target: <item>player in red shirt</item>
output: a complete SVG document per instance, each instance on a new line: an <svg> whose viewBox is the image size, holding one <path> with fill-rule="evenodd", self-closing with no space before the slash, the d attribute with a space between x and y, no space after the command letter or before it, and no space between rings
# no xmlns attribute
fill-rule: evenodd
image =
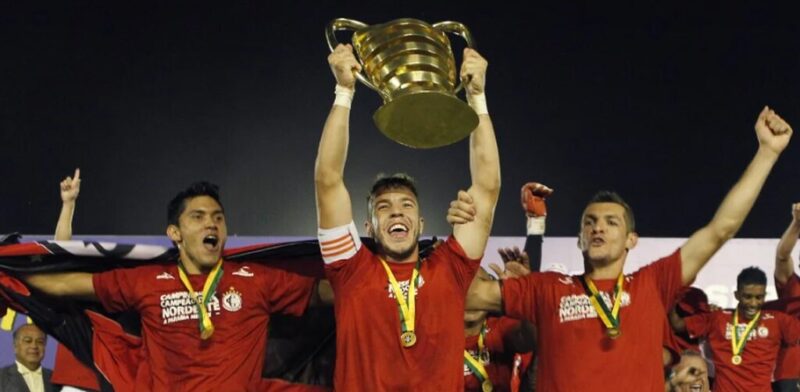
<svg viewBox="0 0 800 392"><path fill-rule="evenodd" d="M343 180L349 133L349 110L355 86L355 74L360 68L349 45L339 45L328 59L337 83L337 96L323 129L315 167L315 182L320 244L328 278L334 290L337 328L337 354L333 388L340 391L374 391L397 390L430 391L455 391L463 389L464 379L462 374L464 341L463 326L464 296L477 270L487 242L500 187L499 155L483 92L487 63L475 50L465 49L460 78L465 81L468 100L479 116L479 124L470 137L470 163L472 183L467 192L459 191L459 198L474 200L476 216L472 222L454 227L453 235L423 260L419 259L417 240L423 228L416 188L408 176L401 175L379 178L369 192L367 233L375 242L375 250L362 245L353 221L351 199Z"/></svg>
<svg viewBox="0 0 800 392"><path fill-rule="evenodd" d="M793 203L792 208L792 220L780 240L777 248L776 255L774 278L779 300L800 297L800 278L794 269L794 261L790 255L800 235L800 203ZM800 346L795 345L783 348L779 354L773 378L774 378L773 389L777 391L796 391L800 380Z"/></svg>
<svg viewBox="0 0 800 392"><path fill-rule="evenodd" d="M737 289L734 294L739 303L734 311L719 311L683 318L672 317L673 327L678 331L687 331L693 337L705 337L709 342L716 371L714 391L729 391L768 392L772 390L771 385L772 374L781 344L797 344L800 340L800 320L795 319L784 313L763 309L767 280L766 274L756 267L750 267L743 270L737 278Z"/></svg>
<svg viewBox="0 0 800 392"><path fill-rule="evenodd" d="M186 390L243 390L262 384L261 375L267 337L265 333L271 312L300 316L311 302L332 301L331 294L324 284L317 284L314 278L299 275L255 262L239 262L223 261L222 256L228 229L216 185L200 182L179 193L169 204L167 234L176 246L180 257L177 264L148 265L93 274L80 272L29 275L24 278L30 285L50 295L83 298L99 302L109 313L135 309L141 316L143 349L134 385L115 386L116 389L165 391Z"/></svg>
<svg viewBox="0 0 800 392"><path fill-rule="evenodd" d="M792 131L788 124L766 106L758 116L755 126L759 147L752 161L741 178L724 199L715 215L707 225L696 232L674 253L643 268L633 274L623 275L623 269L628 253L638 243L633 214L629 206L615 193L601 192L592 199L582 214L578 245L583 254L586 274L571 276L548 273L533 273L523 278L506 280L502 286L490 280L475 286L468 297L468 308L504 312L509 316L531 321L538 330L537 352L539 359L536 390L551 391L570 391L604 389L627 390L661 390L664 386L662 362L662 348L666 315L682 288L690 284L700 270L717 250L738 231L756 199L770 171L789 141Z"/></svg>

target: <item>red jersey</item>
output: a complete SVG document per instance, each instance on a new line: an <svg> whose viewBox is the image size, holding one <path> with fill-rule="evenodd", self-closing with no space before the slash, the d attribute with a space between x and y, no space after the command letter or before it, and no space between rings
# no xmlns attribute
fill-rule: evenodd
<svg viewBox="0 0 800 392"><path fill-rule="evenodd" d="M110 312L134 309L140 314L142 326L143 359L136 376L136 390L164 391L191 391L246 390L251 384L260 382L267 339L267 326L271 312L300 316L305 311L315 286L313 278L298 275L255 262L240 262L224 261L223 274L212 297L208 302L207 309L215 328L213 336L205 341L200 338L197 307L179 277L177 265L150 265L127 269L117 269L93 275L93 282L96 295L105 309ZM200 295L208 274L188 275L194 290Z"/></svg>
<svg viewBox="0 0 800 392"><path fill-rule="evenodd" d="M622 335L612 340L606 334L606 329L591 303L581 282L582 276L570 276L557 273L534 273L522 278L505 280L503 286L504 309L507 316L531 321L538 330L537 355L539 359L536 391L563 392L603 390L638 391L663 391L664 383L662 352L666 312L672 306L682 287L680 249L667 257L659 260L625 277L619 316ZM609 308L613 305L613 288L617 279L594 281Z"/></svg>
<svg viewBox="0 0 800 392"><path fill-rule="evenodd" d="M462 374L464 345L463 318L466 292L480 264L480 260L469 259L453 236L436 248L421 264L416 299L415 332L418 340L413 347L404 348L400 342L401 326L398 306L385 271L377 256L363 244L353 257L326 264L325 270L335 293L335 310L337 329L334 389L338 391L463 391L464 378ZM387 263L406 296L408 284L416 263Z"/></svg>
<svg viewBox="0 0 800 392"><path fill-rule="evenodd" d="M796 379L800 378L800 346L797 345L785 346L779 353L773 377L775 380ZM793 298L800 298L800 277L795 272L784 285L776 281L776 287L778 294L778 298L787 300ZM800 305L796 301L794 306L789 308L778 309L800 319Z"/></svg>
<svg viewBox="0 0 800 392"><path fill-rule="evenodd" d="M770 392L772 375L779 349L783 342L796 342L800 337L800 322L781 312L761 309L761 318L748 337L742 355L742 362L738 366L732 363L732 351L731 342L733 311L719 311L685 318L686 328L692 337L705 337L710 344L716 375L714 391L742 391L755 392L759 391ZM740 319L737 326L740 336L744 333L748 320Z"/></svg>
<svg viewBox="0 0 800 392"><path fill-rule="evenodd" d="M505 343L508 335L519 328L520 321L505 317L488 317L487 322L487 328L484 345L486 354L483 358L479 358L478 341L479 335L466 337L465 350L474 358L478 359L484 366L494 387L494 391L500 392L509 391L515 357L515 353L506 349ZM480 381L465 364L464 367L465 391L482 391Z"/></svg>

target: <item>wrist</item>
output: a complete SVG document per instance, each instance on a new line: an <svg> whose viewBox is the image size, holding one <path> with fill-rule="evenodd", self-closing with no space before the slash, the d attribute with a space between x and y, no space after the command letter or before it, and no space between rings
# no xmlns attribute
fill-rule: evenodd
<svg viewBox="0 0 800 392"><path fill-rule="evenodd" d="M345 107L349 109L352 103L355 91L355 87L347 87L337 84L335 88L335 97L334 105L339 106Z"/></svg>
<svg viewBox="0 0 800 392"><path fill-rule="evenodd" d="M485 114L488 115L488 108L485 93L481 92L483 93L473 95L468 93L467 96L467 101L470 107L472 107L475 112L479 115Z"/></svg>
<svg viewBox="0 0 800 392"><path fill-rule="evenodd" d="M76 202L76 200L72 199L74 200L62 200L62 207L67 207L71 208L75 206Z"/></svg>
<svg viewBox="0 0 800 392"><path fill-rule="evenodd" d="M756 155L760 155L760 156L774 160L776 160L780 156L781 152L775 150L769 147L762 144L760 144Z"/></svg>
<svg viewBox="0 0 800 392"><path fill-rule="evenodd" d="M534 217L536 216L527 216L527 235L544 235L545 229L546 217L544 216Z"/></svg>

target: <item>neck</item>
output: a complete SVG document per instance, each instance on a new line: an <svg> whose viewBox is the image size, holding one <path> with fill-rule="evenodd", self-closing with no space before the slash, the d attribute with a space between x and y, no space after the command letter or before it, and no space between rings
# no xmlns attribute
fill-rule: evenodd
<svg viewBox="0 0 800 392"><path fill-rule="evenodd" d="M388 262L397 263L414 263L418 261L419 257L419 249L418 245L416 246L410 251L405 254L390 254L382 245L378 245L380 246L380 254L383 259Z"/></svg>
<svg viewBox="0 0 800 392"><path fill-rule="evenodd" d="M624 258L611 263L606 264L596 263L589 261L585 263L586 271L586 276L594 280L617 279L622 272L624 264Z"/></svg>
<svg viewBox="0 0 800 392"><path fill-rule="evenodd" d="M18 362L31 371L36 371L40 366L40 364L36 363L27 362L22 360L17 359Z"/></svg>
<svg viewBox="0 0 800 392"><path fill-rule="evenodd" d="M199 266L190 261L189 262L190 258L181 256L180 262L188 275L196 275L205 274L210 273L214 266L208 267Z"/></svg>

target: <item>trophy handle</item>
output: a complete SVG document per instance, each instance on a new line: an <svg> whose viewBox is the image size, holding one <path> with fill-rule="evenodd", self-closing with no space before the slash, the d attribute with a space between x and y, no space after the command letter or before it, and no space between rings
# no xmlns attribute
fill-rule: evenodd
<svg viewBox="0 0 800 392"><path fill-rule="evenodd" d="M468 48L475 48L475 43L473 38L470 32L467 27L463 24L459 22L451 21L444 21L433 24L433 27L442 31L446 33L450 33L458 36L464 39ZM457 93L462 90L464 86L461 80L453 93Z"/></svg>
<svg viewBox="0 0 800 392"><path fill-rule="evenodd" d="M335 35L336 31L353 30L351 31L361 30L370 26L366 24L356 20L344 18L338 18L331 21L326 28L326 38L328 46L331 52L340 44ZM363 71L355 73L356 78L362 83L383 96L383 93L375 86L363 75ZM362 61L358 59L360 63Z"/></svg>

